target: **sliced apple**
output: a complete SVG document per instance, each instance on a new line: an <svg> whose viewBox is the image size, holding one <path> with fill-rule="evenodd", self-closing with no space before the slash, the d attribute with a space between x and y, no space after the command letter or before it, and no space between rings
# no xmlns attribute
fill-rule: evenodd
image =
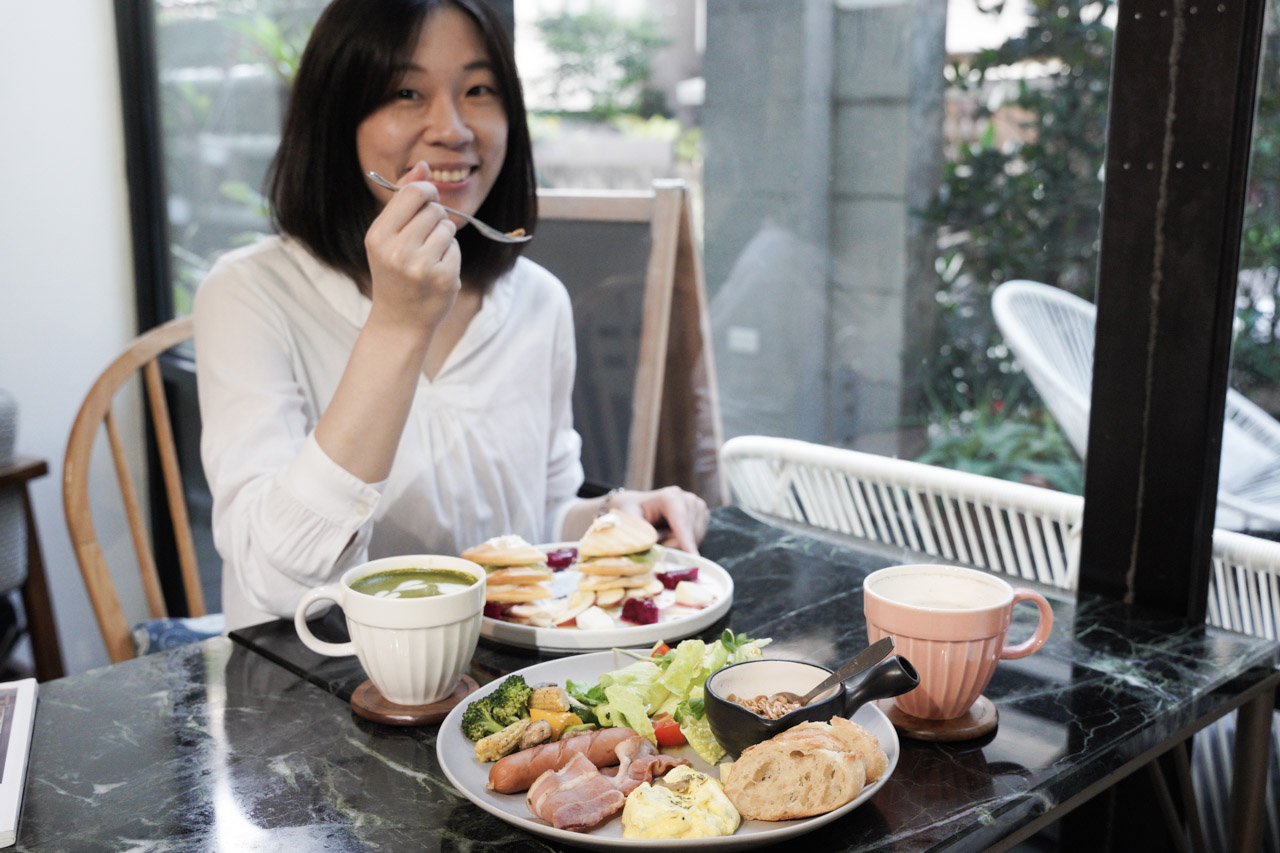
<svg viewBox="0 0 1280 853"><path fill-rule="evenodd" d="M607 630L616 627L613 618L606 613L597 606L591 606L578 615L576 621L578 628L582 630Z"/></svg>
<svg viewBox="0 0 1280 853"><path fill-rule="evenodd" d="M605 590L596 593L595 605L602 608L616 606L620 604L625 596L627 591L621 588Z"/></svg>
<svg viewBox="0 0 1280 853"><path fill-rule="evenodd" d="M566 603L564 599L552 599L548 600L516 605L510 608L510 615L523 619L528 619L531 623L543 626L550 626L561 620L561 614L565 611Z"/></svg>
<svg viewBox="0 0 1280 853"><path fill-rule="evenodd" d="M656 596L663 591L665 587L661 579L656 578L650 581L637 591L642 596L648 598Z"/></svg>
<svg viewBox="0 0 1280 853"><path fill-rule="evenodd" d="M573 621L581 613L596 603L596 593L585 590L577 590L569 597L566 609L556 618L556 624L561 625Z"/></svg>
<svg viewBox="0 0 1280 853"><path fill-rule="evenodd" d="M714 594L705 588L693 582L681 581L675 587L675 599L677 604L699 609L704 608L713 602L715 598Z"/></svg>

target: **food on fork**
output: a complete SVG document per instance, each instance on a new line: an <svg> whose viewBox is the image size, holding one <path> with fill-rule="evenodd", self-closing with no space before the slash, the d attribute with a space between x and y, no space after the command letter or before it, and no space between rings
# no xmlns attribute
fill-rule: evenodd
<svg viewBox="0 0 1280 853"><path fill-rule="evenodd" d="M552 573L546 565L546 554L518 536L513 534L493 538L463 551L461 556L486 568L486 601L498 604L522 604L551 598L553 594L547 583Z"/></svg>
<svg viewBox="0 0 1280 853"><path fill-rule="evenodd" d="M787 820L824 814L840 807L856 798L865 785L877 780L887 769L887 758L877 738L861 726L841 717L833 717L829 723L807 722L785 730L771 739L746 748L726 773L725 792L744 819Z"/></svg>

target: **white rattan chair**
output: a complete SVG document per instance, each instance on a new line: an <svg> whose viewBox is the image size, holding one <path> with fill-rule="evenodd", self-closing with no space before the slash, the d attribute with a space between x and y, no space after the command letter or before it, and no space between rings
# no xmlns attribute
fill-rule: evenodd
<svg viewBox="0 0 1280 853"><path fill-rule="evenodd" d="M741 436L728 440L721 449L721 465L736 505L768 520L781 520L901 548L926 556L1071 589L1077 584L1083 498L1053 490L925 464L790 439L760 436ZM1280 638L1280 543L1217 528L1214 533L1207 622L1219 627L1274 639Z"/></svg>
<svg viewBox="0 0 1280 853"><path fill-rule="evenodd" d="M1059 288L1036 282L1017 280L1002 283L992 295L993 316L1007 343L1076 452L1083 460L1086 456L1096 317L1096 306ZM1280 528L1280 423L1233 388L1227 394L1219 480L1218 509L1215 523L1220 529Z"/></svg>
<svg viewBox="0 0 1280 853"><path fill-rule="evenodd" d="M754 514L895 546L927 556L1067 588L1076 586L1083 501L1079 496L965 472L790 439L742 435L726 442L721 448L721 464L735 503Z"/></svg>

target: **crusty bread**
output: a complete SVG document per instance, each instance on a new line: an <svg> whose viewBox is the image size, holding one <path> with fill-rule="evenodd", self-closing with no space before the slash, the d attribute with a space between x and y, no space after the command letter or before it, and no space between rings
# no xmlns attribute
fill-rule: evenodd
<svg viewBox="0 0 1280 853"><path fill-rule="evenodd" d="M494 566L511 567L532 565L546 561L546 554L515 534L511 534L487 540L462 552L461 557L486 567Z"/></svg>
<svg viewBox="0 0 1280 853"><path fill-rule="evenodd" d="M867 783L879 778L887 765L887 760L876 738L860 726L837 716L828 723L804 723L745 750L728 772L724 790L744 819L771 820L789 820L827 813L853 800Z"/></svg>
<svg viewBox="0 0 1280 853"><path fill-rule="evenodd" d="M649 549L658 542L658 532L647 520L616 510L598 515L578 544L579 560L585 560L597 557L611 557L641 552Z"/></svg>

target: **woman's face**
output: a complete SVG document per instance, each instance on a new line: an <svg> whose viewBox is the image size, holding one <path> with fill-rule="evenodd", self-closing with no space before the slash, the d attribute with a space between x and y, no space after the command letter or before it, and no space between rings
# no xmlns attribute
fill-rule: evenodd
<svg viewBox="0 0 1280 853"><path fill-rule="evenodd" d="M357 152L362 170L373 170L394 181L420 161L425 161L430 169L429 179L439 190L441 203L474 215L489 193L501 169L506 153L508 125L496 74L476 23L459 8L446 5L429 12L408 67L404 69L391 99L364 119L357 128ZM371 191L385 203L391 192L369 184Z"/></svg>

